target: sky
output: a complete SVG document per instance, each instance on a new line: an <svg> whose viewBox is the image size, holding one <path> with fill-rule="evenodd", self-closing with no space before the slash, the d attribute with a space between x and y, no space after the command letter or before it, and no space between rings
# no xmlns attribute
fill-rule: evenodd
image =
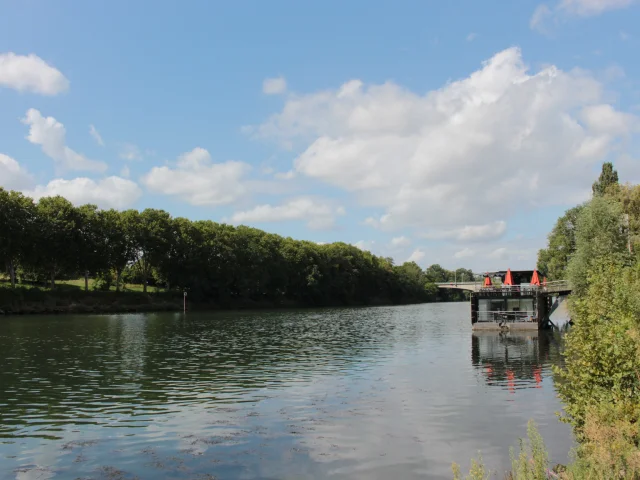
<svg viewBox="0 0 640 480"><path fill-rule="evenodd" d="M640 30L640 0L461 1L447 2L360 0L341 1L125 1L95 2L28 0L0 0L0 186L34 196L63 195L75 204L93 203L102 208L161 208L176 216L252 226L277 234L324 243L343 241L401 262L413 260L423 267L436 263L450 269L464 267L477 271L532 268L554 222L566 209L588 199L603 162L612 160L623 182L640 182Z"/></svg>

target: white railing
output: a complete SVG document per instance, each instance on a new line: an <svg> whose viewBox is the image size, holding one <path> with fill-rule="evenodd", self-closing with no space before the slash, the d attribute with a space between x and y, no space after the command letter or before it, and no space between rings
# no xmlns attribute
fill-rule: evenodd
<svg viewBox="0 0 640 480"><path fill-rule="evenodd" d="M531 311L478 311L477 322L525 322L529 321L533 322L536 321L535 312Z"/></svg>

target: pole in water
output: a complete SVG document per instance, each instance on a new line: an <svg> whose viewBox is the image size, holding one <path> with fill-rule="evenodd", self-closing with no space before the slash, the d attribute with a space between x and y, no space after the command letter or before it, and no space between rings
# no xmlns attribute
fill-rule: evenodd
<svg viewBox="0 0 640 480"><path fill-rule="evenodd" d="M187 294L186 289L183 294L183 299L184 297L183 304L183 313L186 314L186 300Z"/></svg>

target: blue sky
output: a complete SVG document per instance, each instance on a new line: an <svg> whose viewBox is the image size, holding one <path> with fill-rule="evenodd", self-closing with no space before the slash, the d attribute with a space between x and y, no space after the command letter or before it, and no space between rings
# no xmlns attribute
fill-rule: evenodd
<svg viewBox="0 0 640 480"><path fill-rule="evenodd" d="M639 141L640 125L640 67L638 63L640 3L633 0L595 0L418 2L355 1L345 2L243 1L235 2L51 2L30 0L0 2L0 186L20 190L35 197L60 193L76 203L95 203L106 208L164 208L176 216L247 224L287 236L321 242L346 241L402 262L412 257L422 265L464 266L478 270L532 267L553 221L568 207L586 198L602 161L613 160L623 181L640 181Z"/></svg>

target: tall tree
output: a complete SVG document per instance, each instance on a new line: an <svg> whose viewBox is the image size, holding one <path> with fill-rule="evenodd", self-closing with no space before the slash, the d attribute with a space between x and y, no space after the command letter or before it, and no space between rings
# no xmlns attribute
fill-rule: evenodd
<svg viewBox="0 0 640 480"><path fill-rule="evenodd" d="M16 285L16 266L19 261L26 256L27 250L33 241L33 224L35 217L35 208L33 200L17 192L0 189L0 256L4 261L9 274L12 287Z"/></svg>
<svg viewBox="0 0 640 480"><path fill-rule="evenodd" d="M77 243L78 267L80 272L84 276L85 292L89 290L88 283L89 275L105 270L108 265L108 257L106 254L104 242L105 234L102 218L98 213L98 209L96 205L84 205L77 208Z"/></svg>
<svg viewBox="0 0 640 480"><path fill-rule="evenodd" d="M78 213L75 207L67 200L60 196L53 197L42 197L36 205L38 234L32 267L37 271L41 271L49 278L51 289L55 288L56 277L60 274L70 274L77 270L77 264L78 238L77 234L78 220Z"/></svg>
<svg viewBox="0 0 640 480"><path fill-rule="evenodd" d="M618 175L617 171L613 168L613 164L610 162L603 163L601 174L598 179L592 186L593 196L602 196L606 194L608 189L613 186L618 184Z"/></svg>

